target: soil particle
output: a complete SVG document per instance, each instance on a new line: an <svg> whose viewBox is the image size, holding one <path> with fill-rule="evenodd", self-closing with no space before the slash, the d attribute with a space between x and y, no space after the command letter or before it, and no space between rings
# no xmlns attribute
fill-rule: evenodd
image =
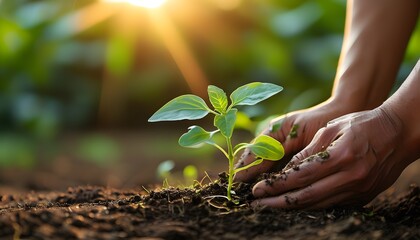
<svg viewBox="0 0 420 240"><path fill-rule="evenodd" d="M287 178L287 173L283 171L279 173L271 172L273 173L265 173L260 176L262 177L258 179L257 182L264 180L265 184L271 186L277 181L285 181Z"/></svg>
<svg viewBox="0 0 420 240"><path fill-rule="evenodd" d="M413 185L405 195L377 199L367 208L335 208L313 211L288 210L250 207L250 202L254 199L250 191L252 184L235 184L234 188L236 204L228 202L223 198L214 196L226 194L225 177L223 173L221 179L196 188L181 189L177 188L155 189L148 194L133 190L126 191L90 186L71 188L66 192L33 193L23 196L14 196L12 201L0 201L0 239L174 239L346 239L420 239L420 189ZM294 199L288 199L292 205Z"/></svg>
<svg viewBox="0 0 420 240"><path fill-rule="evenodd" d="M293 138L297 138L298 136L298 130L299 126L300 125L296 124L294 125L293 125L289 133L289 137L293 139Z"/></svg>
<svg viewBox="0 0 420 240"><path fill-rule="evenodd" d="M326 151L322 151L324 152L320 152L316 155L322 160L325 160L329 158L330 156L328 152Z"/></svg>

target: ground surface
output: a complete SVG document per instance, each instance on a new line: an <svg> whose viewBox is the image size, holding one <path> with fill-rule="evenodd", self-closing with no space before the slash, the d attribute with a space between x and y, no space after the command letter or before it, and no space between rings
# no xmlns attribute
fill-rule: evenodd
<svg viewBox="0 0 420 240"><path fill-rule="evenodd" d="M214 182L191 189L182 190L171 188L146 192L139 189L125 191L116 189L89 186L70 188L65 192L35 192L13 195L8 194L0 196L0 239L149 239L420 239L420 188L412 186L400 197L392 195L378 199L367 208L349 209L333 209L317 211L292 211L265 209L252 209L248 204L252 197L249 191L250 185L240 184L234 191L241 196L239 205L225 204L223 198L207 198L214 195L225 194L225 186L222 179Z"/></svg>
<svg viewBox="0 0 420 240"><path fill-rule="evenodd" d="M420 192L417 187L409 188L410 182L420 184L420 160L406 169L391 191L376 200L370 207L363 209L331 209L323 211L292 211L261 209L252 209L247 204L251 197L249 193L250 186L242 185L235 191L242 196L240 207L221 206L218 198L210 201L209 196L227 193L221 182L207 185L204 189L184 190L169 189L148 194L139 186L157 182L155 178L157 164L166 159L181 159L176 164L176 170L181 171L185 165L200 163L200 173L211 168L210 177L216 179L217 173L226 167L224 161L213 161L219 157L210 152L208 157L209 161L194 155L183 155L184 151L170 147L169 142L176 144L179 133L172 140L166 130L164 136L147 135L143 140L139 135L111 134L122 152L118 160L107 166L88 161L75 153L84 138L75 136L57 142L61 146L51 160L45 160L45 156L39 156L43 160L33 168L27 169L0 168L0 239L195 239L375 239L420 239L420 213L419 202ZM167 140L164 150L160 147L163 140ZM107 188L93 186L108 186Z"/></svg>

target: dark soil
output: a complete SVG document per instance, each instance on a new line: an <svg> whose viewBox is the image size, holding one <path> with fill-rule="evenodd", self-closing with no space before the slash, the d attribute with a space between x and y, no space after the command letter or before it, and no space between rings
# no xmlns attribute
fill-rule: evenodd
<svg viewBox="0 0 420 240"><path fill-rule="evenodd" d="M226 190L223 178L202 186L198 183L194 188L184 189L171 188L146 192L142 190L131 190L127 191L89 186L69 188L67 192L32 192L23 196L13 195L0 195L0 239L236 239L420 239L420 187L413 186L401 197L391 196L375 200L370 206L363 208L338 208L314 211L306 211L271 209L255 209L249 206L252 197L249 184L238 184L235 188L236 194L240 196L238 205L227 203L224 198L211 196L218 195L225 195Z"/></svg>

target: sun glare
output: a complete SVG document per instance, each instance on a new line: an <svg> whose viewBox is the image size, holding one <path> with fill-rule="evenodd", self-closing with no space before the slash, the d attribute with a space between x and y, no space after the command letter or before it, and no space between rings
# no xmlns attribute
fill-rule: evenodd
<svg viewBox="0 0 420 240"><path fill-rule="evenodd" d="M148 8L150 9L157 8L163 5L166 1L167 0L104 0L105 2L120 3L128 3L132 5L137 6Z"/></svg>
<svg viewBox="0 0 420 240"><path fill-rule="evenodd" d="M175 24L172 20L170 14L166 14L168 9L157 9L170 1L166 0L100 0L94 6L86 7L83 11L84 20L79 27L81 31L94 25L114 15L113 22L112 34L121 35L135 38L137 37L131 26L136 25L145 24L147 20L151 25L151 29L156 30L157 37L161 38L163 44L167 49L192 93L204 97L207 95L207 89L208 81L206 76L199 63L195 57L192 50L185 40ZM114 88L113 83L112 76L108 76L111 80L104 81L105 84L107 81L109 86L104 86L101 95L100 111L106 112L106 109L109 104L107 100L112 94ZM137 6L149 9L153 9L153 11L147 11L147 14L138 14L140 9L131 8L131 6ZM184 14L186 11L196 10L193 8L183 7L180 13ZM111 5L106 3L113 3L121 5L121 9ZM200 15L200 13L194 12L193 16ZM184 3L190 3L191 0L185 0ZM242 0L225 0L237 2ZM144 11L140 11L140 13L144 13Z"/></svg>

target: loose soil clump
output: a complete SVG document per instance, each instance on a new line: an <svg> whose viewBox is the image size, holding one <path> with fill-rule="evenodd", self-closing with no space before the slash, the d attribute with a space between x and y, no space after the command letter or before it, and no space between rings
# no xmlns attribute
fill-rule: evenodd
<svg viewBox="0 0 420 240"><path fill-rule="evenodd" d="M393 196L378 198L366 208L336 208L314 211L289 210L262 208L251 208L250 203L254 199L250 191L252 185L243 183L234 186L236 205L219 196L226 195L226 176L222 174L220 179L205 185L198 184L194 187L185 189L173 188L143 192L139 190L121 190L91 186L69 188L67 192L30 193L24 196L5 195L0 197L0 239L236 239L390 239L420 239L420 188L414 185L401 197Z"/></svg>

